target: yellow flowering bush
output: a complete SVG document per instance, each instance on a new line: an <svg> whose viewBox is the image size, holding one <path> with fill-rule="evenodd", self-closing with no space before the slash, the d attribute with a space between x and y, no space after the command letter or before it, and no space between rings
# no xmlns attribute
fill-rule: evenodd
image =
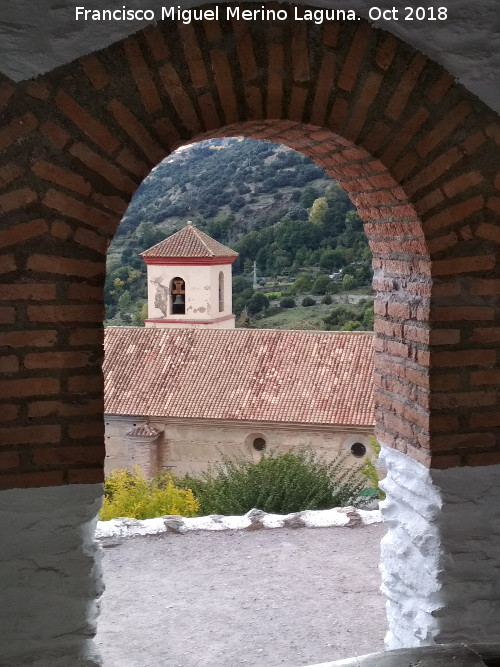
<svg viewBox="0 0 500 667"><path fill-rule="evenodd" d="M154 480L147 480L144 476L139 467L135 467L133 473L126 470L116 470L106 479L105 488L105 496L102 508L99 515L100 520L104 521L119 517L126 517L140 519L154 518L166 515L180 515L186 517L196 516L199 510L199 503L190 489L177 487L172 477L163 481L161 489Z"/></svg>

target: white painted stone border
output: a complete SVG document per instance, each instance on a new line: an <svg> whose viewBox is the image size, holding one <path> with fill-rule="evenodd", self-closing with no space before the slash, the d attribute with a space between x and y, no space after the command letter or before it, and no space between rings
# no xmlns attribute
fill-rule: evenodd
<svg viewBox="0 0 500 667"><path fill-rule="evenodd" d="M152 535L169 532L184 533L191 531L255 530L277 528L293 528L306 527L310 528L329 527L350 527L382 522L381 512L377 510L364 510L350 507L314 511L310 510L284 515L269 514L257 509L250 510L247 514L240 516L233 516L211 515L201 517L189 518L177 516L166 516L152 519L140 520L128 518L120 518L98 522L95 535L96 539L102 539L143 535Z"/></svg>

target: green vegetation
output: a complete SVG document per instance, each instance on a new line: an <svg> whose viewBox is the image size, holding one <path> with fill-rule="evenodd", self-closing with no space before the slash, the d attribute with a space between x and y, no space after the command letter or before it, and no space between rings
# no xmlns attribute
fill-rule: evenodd
<svg viewBox="0 0 500 667"><path fill-rule="evenodd" d="M253 326L255 318L268 317L278 305L268 303L279 299L290 305L290 297L300 296L299 304L305 299L354 291L371 283L371 255L359 216L345 192L309 159L280 145L243 139L221 139L197 144L171 156L155 168L137 191L108 252L108 267L105 288L106 324L143 325L146 314L146 267L138 253L150 247L178 229L189 219L213 237L238 251L240 256L233 266L233 311L237 318L250 316L249 326ZM257 290L251 286L254 260L260 277ZM353 316L350 321L365 325L362 319Z"/></svg>
<svg viewBox="0 0 500 667"><path fill-rule="evenodd" d="M116 470L106 479L104 503L98 518L104 521L119 517L127 517L139 519L145 519L168 515L179 515L187 517L196 516L199 510L199 504L190 489L182 487L176 484L171 476L163 475L160 486L156 480L147 481L139 469L135 466L134 473L124 470Z"/></svg>
<svg viewBox="0 0 500 667"><path fill-rule="evenodd" d="M241 515L255 508L271 513L285 514L304 510L323 509L350 505L362 506L367 500L360 496L366 485L366 478L360 473L360 469L346 466L348 455L338 455L333 462L328 463L312 451L304 450L298 452L274 453L265 453L258 463L235 459L224 459L222 463L216 465L199 479L188 476L177 482L191 488L200 504L200 514ZM156 481L161 487L161 477Z"/></svg>
<svg viewBox="0 0 500 667"><path fill-rule="evenodd" d="M361 472L367 477L375 491L375 495L373 496L375 499L384 500L386 496L385 492L379 487L379 476L373 459L367 457L362 465ZM373 436L370 439L370 446L374 454L375 459L378 459L381 447L377 440Z"/></svg>

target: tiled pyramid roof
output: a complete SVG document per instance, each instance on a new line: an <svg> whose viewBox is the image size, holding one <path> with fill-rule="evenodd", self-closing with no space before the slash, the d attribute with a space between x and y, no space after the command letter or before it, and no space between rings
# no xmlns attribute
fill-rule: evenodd
<svg viewBox="0 0 500 667"><path fill-rule="evenodd" d="M213 257L237 257L238 253L212 238L200 230L189 221L185 227L152 247L139 254L145 258L182 258Z"/></svg>
<svg viewBox="0 0 500 667"><path fill-rule="evenodd" d="M109 414L160 417L259 421L343 425L372 426L374 422L373 391L373 335L365 332L325 332L235 329L176 329L125 327L108 327L105 334L105 412Z"/></svg>
<svg viewBox="0 0 500 667"><path fill-rule="evenodd" d="M131 437L157 437L161 432L158 428L154 426L147 423L143 423L131 428L126 432L126 436Z"/></svg>

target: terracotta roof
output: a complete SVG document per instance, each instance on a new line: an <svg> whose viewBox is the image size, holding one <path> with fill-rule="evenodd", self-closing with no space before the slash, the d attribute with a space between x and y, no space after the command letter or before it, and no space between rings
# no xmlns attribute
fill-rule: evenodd
<svg viewBox="0 0 500 667"><path fill-rule="evenodd" d="M105 332L105 413L112 414L157 417L211 419L372 426L374 422L373 393L373 334L364 332L325 332L233 329L172 329L129 327L108 327Z"/></svg>
<svg viewBox="0 0 500 667"><path fill-rule="evenodd" d="M168 258L203 257L237 257L238 253L212 238L200 230L189 221L185 227L152 247L139 254L143 257Z"/></svg>

